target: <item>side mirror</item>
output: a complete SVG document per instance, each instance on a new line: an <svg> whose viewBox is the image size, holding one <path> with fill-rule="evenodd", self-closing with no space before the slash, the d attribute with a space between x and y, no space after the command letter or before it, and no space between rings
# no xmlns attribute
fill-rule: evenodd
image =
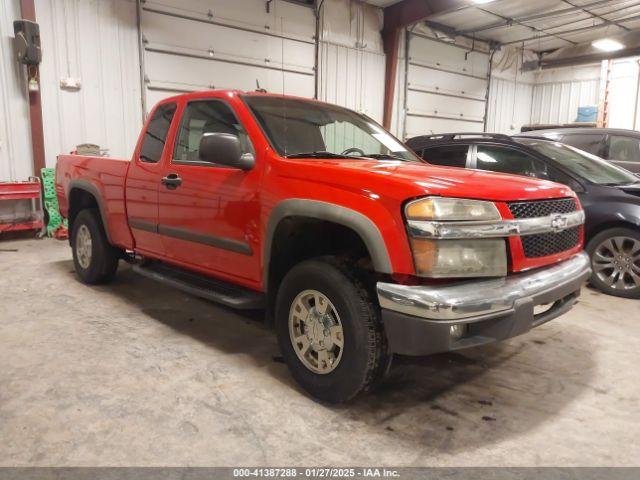
<svg viewBox="0 0 640 480"><path fill-rule="evenodd" d="M236 135L225 133L214 132L205 134L201 138L199 146L199 157L200 161L238 169L245 171L251 170L255 164L255 158L253 154L249 153L242 153L239 139Z"/></svg>

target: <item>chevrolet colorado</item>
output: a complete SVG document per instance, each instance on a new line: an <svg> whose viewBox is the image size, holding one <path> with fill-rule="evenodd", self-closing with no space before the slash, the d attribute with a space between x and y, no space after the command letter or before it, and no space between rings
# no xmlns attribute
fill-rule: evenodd
<svg viewBox="0 0 640 480"><path fill-rule="evenodd" d="M422 355L465 348L513 337L569 311L590 274L589 259L582 251L584 213L573 191L563 185L524 177L433 166L424 162L368 117L340 107L302 98L234 91L211 91L179 95L159 102L149 116L130 160L72 154L57 157L56 186L62 214L68 218L73 259L78 277L87 284L103 283L114 277L120 258L130 262L136 272L234 308L264 308L273 322L285 362L300 385L318 399L341 403L370 388L386 374L393 354Z"/></svg>

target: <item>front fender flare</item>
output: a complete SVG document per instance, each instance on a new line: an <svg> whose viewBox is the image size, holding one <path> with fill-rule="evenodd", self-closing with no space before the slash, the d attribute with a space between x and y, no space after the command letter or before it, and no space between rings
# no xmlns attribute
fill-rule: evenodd
<svg viewBox="0 0 640 480"><path fill-rule="evenodd" d="M264 274L264 288L268 287L269 265L274 235L277 227L283 218L295 216L312 218L336 223L352 229L362 238L371 256L375 272L392 274L391 263L384 240L376 224L365 215L349 208L321 201L302 199L290 199L279 202L271 212L267 226L263 250Z"/></svg>

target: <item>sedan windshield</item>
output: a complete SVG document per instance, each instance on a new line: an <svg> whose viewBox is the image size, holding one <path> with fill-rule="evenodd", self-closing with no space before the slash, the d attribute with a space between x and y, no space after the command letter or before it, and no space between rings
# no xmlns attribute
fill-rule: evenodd
<svg viewBox="0 0 640 480"><path fill-rule="evenodd" d="M243 99L252 111L274 149L282 156L290 158L369 158L408 161L421 161L400 142L373 121L365 116L340 107L307 100L272 96L245 95Z"/></svg>
<svg viewBox="0 0 640 480"><path fill-rule="evenodd" d="M640 180L631 173L608 162L594 155L567 145L556 142L541 140L532 140L520 138L517 140L534 149L545 156L554 160L562 166L573 173L595 184L613 186L634 184Z"/></svg>

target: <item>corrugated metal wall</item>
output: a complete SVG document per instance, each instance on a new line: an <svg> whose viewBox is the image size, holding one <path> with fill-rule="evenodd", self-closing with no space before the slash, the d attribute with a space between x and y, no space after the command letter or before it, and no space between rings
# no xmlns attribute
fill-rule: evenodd
<svg viewBox="0 0 640 480"><path fill-rule="evenodd" d="M319 58L318 99L341 105L366 114L378 122L382 122L383 110L385 61L380 33L382 20L381 9L358 2L353 2L346 0L325 0L321 16L321 36Z"/></svg>
<svg viewBox="0 0 640 480"><path fill-rule="evenodd" d="M267 14L265 2L257 0L148 0L144 5L143 30L145 34L149 103L176 90L222 87L254 89L256 77L271 92L284 91L310 97L314 95L315 19L312 9L280 0L273 1ZM128 157L136 140L142 116L135 0L35 0L43 45L41 73L47 165L54 165L56 155L74 148L77 143L92 142L109 149L112 155ZM400 56L391 130L400 136L448 130L482 130L488 55L475 51L465 57L465 49L414 35L408 63L404 59L404 46ZM384 56L379 32L382 20L381 9L352 0L325 0L319 49L318 97L365 113L381 121L384 95ZM524 123L573 122L578 106L598 104L600 65L542 71L532 78L516 75L496 75L492 76L486 130L513 134ZM12 48L12 20L19 17L19 0L6 0L0 4L0 112L0 180L23 179L32 173L27 102L22 69L14 62ZM636 127L638 66L635 59L615 61L610 116L612 126ZM61 88L60 80L67 77L78 78L83 86L76 91ZM188 55L157 52L152 50L174 50ZM404 116L405 92L409 116ZM409 65L409 78L405 79L405 63ZM246 17L246 11L253 12L250 21ZM238 60L233 64L219 59Z"/></svg>
<svg viewBox="0 0 640 480"><path fill-rule="evenodd" d="M142 120L136 16L136 6L134 0L36 0L36 8L43 48L43 61L41 65L41 82L46 160L48 166L55 166L55 155L73 150L78 143L94 143L108 149L110 155L127 158L131 155ZM61 88L61 80L67 76L81 80L81 87L78 91Z"/></svg>
<svg viewBox="0 0 640 480"><path fill-rule="evenodd" d="M494 55L488 105L486 132L513 134L520 132L523 125L531 123L531 112L534 83L534 75L530 73L523 73L521 69L523 61L523 51L511 48L499 51Z"/></svg>
<svg viewBox="0 0 640 480"><path fill-rule="evenodd" d="M598 104L600 77L600 64L586 66L546 70L537 74L534 88L531 122L543 124L549 123L560 124L574 122L577 116L577 110L579 106L594 106Z"/></svg>
<svg viewBox="0 0 640 480"><path fill-rule="evenodd" d="M23 180L33 174L28 108L28 99L25 87L26 83L24 68L18 65L14 58L12 41L13 37L13 20L20 17L19 0L5 0L0 2L0 181L8 181Z"/></svg>
<svg viewBox="0 0 640 480"><path fill-rule="evenodd" d="M640 124L638 116L640 110L639 105L640 69L639 67L640 57L614 60L612 66L610 78L608 127L613 128L617 128L636 129Z"/></svg>

